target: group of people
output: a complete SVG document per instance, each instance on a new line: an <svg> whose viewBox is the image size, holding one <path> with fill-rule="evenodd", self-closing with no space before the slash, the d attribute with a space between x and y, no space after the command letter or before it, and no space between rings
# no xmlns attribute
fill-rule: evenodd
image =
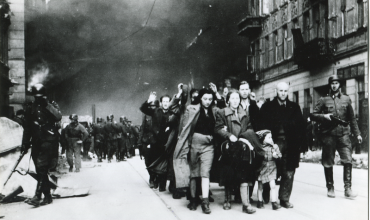
<svg viewBox="0 0 370 220"><path fill-rule="evenodd" d="M131 121L129 121L127 117L121 115L119 123L114 121L114 115L107 116L107 121L103 123L103 118L99 117L96 118L97 123L85 127L78 122L78 115L73 114L68 118L72 121L61 131L61 135L62 155L66 150L67 160L70 167L69 171L73 172L73 156L75 159L75 172L79 172L81 167L81 150L83 147L83 159L90 160L88 153L91 151L92 138L94 142L93 150L97 156L97 162L107 159L110 164L114 154L117 162L124 161L128 158L130 158L135 155L134 148L137 142L139 132L136 127L132 126Z"/></svg>
<svg viewBox="0 0 370 220"><path fill-rule="evenodd" d="M69 115L70 123L63 129L60 124L62 117L58 104L54 101L48 100L45 87L41 84L32 85L32 93L34 97L34 101L27 103L24 110L18 110L16 116L13 120L20 124L24 129L21 150L21 154L26 154L31 147L32 149L31 155L36 169L37 186L34 198L26 200L27 203L36 207L42 205L52 204L52 197L50 191L53 185L49 181L48 175L50 171L55 171L58 164L59 146L62 147L62 154L66 153L68 163L70 167L68 171L73 172L73 165L75 165L75 172L80 172L82 158L87 159L89 158L88 152L92 150L91 145L93 139L94 143L93 148L98 158L98 163L107 158L109 163L115 154L117 162L122 161L135 155L134 148L137 142L139 132L137 128L131 125L131 122L124 116L120 117L120 122L114 122L114 115L109 115L105 123L101 117L97 117L97 123L90 126L85 126L78 122L78 115L75 114ZM81 149L83 152L81 156Z"/></svg>
<svg viewBox="0 0 370 220"><path fill-rule="evenodd" d="M271 101L264 102L259 108L255 100L250 98L250 87L246 81L242 81L237 89L231 89L226 95L220 95L215 84L210 83L209 88L193 89L189 92L188 85L178 84L178 93L172 97L165 95L158 100L155 92L151 92L148 99L139 107L144 116L140 131L131 126L127 118L122 116L119 123L114 122L114 115L109 115L104 123L102 118L97 117L97 123L92 125L90 133L94 140L94 149L100 163L106 155L110 163L115 153L117 161L125 161L125 156L130 157L133 144L138 137L137 145L145 157L145 162L149 175L149 188L159 188L160 192L166 191L166 180L170 180L169 190L173 193L173 198L178 199L186 196L190 201L187 207L191 210L196 210L199 203L205 214L211 213L210 204L213 200L209 186L211 182L216 182L225 189L223 209L231 210L231 196L234 195L234 201L243 203L242 211L249 214L255 213L256 209L251 206L251 199L255 183L258 182L257 193L257 208L262 208L271 200L273 211L282 208L293 208L290 198L292 191L295 171L299 167L300 153L308 150L305 136L306 124L299 105L288 99L289 84L282 82L276 85L276 97ZM71 172L73 169L73 154L75 155L76 173L81 168L81 148L89 133L78 121L78 116L74 114L70 116L71 123L59 133L62 115L56 102L47 99L45 87L41 84L35 84L32 89L35 100L27 104L21 118L24 129L21 150L23 155L32 147L31 155L35 165L38 181L34 198L25 201L32 206L46 205L52 203L50 191L52 185L48 178L48 172L56 167L60 142L66 149ZM363 141L358 127L349 96L341 93L342 80L335 75L328 79L329 94L319 99L310 118L320 124L319 137L322 148L322 161L328 191L327 196L331 198L335 197L333 174L335 151L339 153L344 169L343 178L346 198L353 199L358 195L352 191L352 144L349 136L354 134L359 144ZM90 148L86 145L84 156ZM276 193L276 183L281 185ZM191 103L186 105L189 94Z"/></svg>
<svg viewBox="0 0 370 220"><path fill-rule="evenodd" d="M300 153L307 151L306 124L299 105L288 99L289 85L283 81L276 85L276 97L271 101L264 102L260 107L250 95L251 91L248 82L242 81L237 89L230 89L227 94L220 95L214 83L210 83L209 88L193 89L189 92L187 86L183 84L178 84L178 93L172 97L165 95L156 100L156 92L151 92L148 99L141 105L140 109L143 114L143 121L138 143L145 152L145 161L149 175L149 188L159 188L159 192L166 191L166 181L170 181L169 189L173 194L173 199L179 199L186 195L190 201L187 207L191 210L196 210L200 203L202 211L207 214L211 213L210 202L214 199L210 197L209 182L216 182L225 189L224 210L231 210L231 195L235 196L235 201L240 201L243 205L242 211L249 214L255 213L256 209L251 206L251 199L255 183L258 182L257 193L257 208L262 208L271 200L273 211L282 208L293 208L290 198L292 191L295 172L299 165ZM345 198L354 199L357 195L351 191L351 149L350 134L355 135L360 144L362 139L355 119L349 96L340 93L340 86L344 83L336 76L332 76L327 83L330 90L328 95L320 99L310 117L318 123L322 124L319 136L323 144L323 163L328 191L327 197L335 198L333 178L333 170L335 151L339 152L344 168ZM276 192L276 183L280 184L279 192ZM189 94L191 101L190 105L186 105ZM332 117L348 123L340 123Z"/></svg>

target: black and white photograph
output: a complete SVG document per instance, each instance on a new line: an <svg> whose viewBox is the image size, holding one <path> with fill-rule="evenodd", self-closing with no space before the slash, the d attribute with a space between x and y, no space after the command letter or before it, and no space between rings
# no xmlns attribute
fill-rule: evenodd
<svg viewBox="0 0 370 220"><path fill-rule="evenodd" d="M369 0L0 0L0 219L25 220L234 220L254 219L265 220L369 220Z"/></svg>

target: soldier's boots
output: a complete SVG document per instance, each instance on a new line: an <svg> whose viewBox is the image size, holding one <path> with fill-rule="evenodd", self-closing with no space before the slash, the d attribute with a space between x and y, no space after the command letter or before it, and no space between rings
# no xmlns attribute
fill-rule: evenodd
<svg viewBox="0 0 370 220"><path fill-rule="evenodd" d="M51 192L46 192L48 193L44 194L44 198L41 202L40 205L47 205L52 203L53 202L52 197L50 193Z"/></svg>
<svg viewBox="0 0 370 220"><path fill-rule="evenodd" d="M32 205L36 207L40 206L41 201L42 189L41 191L42 186L42 182L40 180L37 184L35 195L34 197L29 200L26 201L27 204Z"/></svg>
<svg viewBox="0 0 370 220"><path fill-rule="evenodd" d="M327 190L328 188L327 196L330 198L335 198L334 184L333 175L333 167L328 168L324 167L324 171L325 175Z"/></svg>
<svg viewBox="0 0 370 220"><path fill-rule="evenodd" d="M77 167L75 171L76 173L80 172L80 169L78 168Z"/></svg>
<svg viewBox="0 0 370 220"><path fill-rule="evenodd" d="M70 167L69 170L69 172L73 172L73 167Z"/></svg>
<svg viewBox="0 0 370 220"><path fill-rule="evenodd" d="M344 164L344 169L343 176L345 192L345 198L349 199L353 199L357 197L357 193L354 193L351 189L352 171L352 164L350 163L348 164Z"/></svg>

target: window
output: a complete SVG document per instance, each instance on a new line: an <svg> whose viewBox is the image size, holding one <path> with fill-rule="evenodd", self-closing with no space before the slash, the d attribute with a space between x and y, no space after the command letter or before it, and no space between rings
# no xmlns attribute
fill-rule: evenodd
<svg viewBox="0 0 370 220"><path fill-rule="evenodd" d="M310 105L312 102L312 98L310 94L310 89L305 89L304 92L304 106L305 108L310 107Z"/></svg>
<svg viewBox="0 0 370 220"><path fill-rule="evenodd" d="M322 36L321 31L324 28L321 26L325 24L325 19L320 20L320 11L319 4L318 4L314 6L312 10L312 16L313 18L311 28L312 26L312 33L310 37L312 38L310 39L314 39L318 37L320 36L318 35Z"/></svg>
<svg viewBox="0 0 370 220"><path fill-rule="evenodd" d="M283 43L283 52L282 57L284 60L288 59L288 34L287 27L286 25L282 27Z"/></svg>
<svg viewBox="0 0 370 220"><path fill-rule="evenodd" d="M272 34L271 33L269 37L269 41L268 58L268 62L269 60L268 66L272 66L275 62L275 34L273 33Z"/></svg>
<svg viewBox="0 0 370 220"><path fill-rule="evenodd" d="M260 56L260 68L261 70L264 69L265 61L265 40L266 39L262 38L260 40L259 50Z"/></svg>
<svg viewBox="0 0 370 220"><path fill-rule="evenodd" d="M303 14L303 27L302 29L304 41L307 43L310 39L310 21L309 12L307 12Z"/></svg>
<svg viewBox="0 0 370 220"><path fill-rule="evenodd" d="M279 57L279 43L278 34L276 30L273 35L274 35L274 51L275 49L274 58L274 63L278 63L276 62L280 61L278 57Z"/></svg>
<svg viewBox="0 0 370 220"><path fill-rule="evenodd" d="M255 43L254 48L253 54L254 56L254 70L259 70L260 64L259 56L260 52L260 48L259 41L258 39Z"/></svg>
<svg viewBox="0 0 370 220"><path fill-rule="evenodd" d="M358 26L359 28L364 27L365 23L365 16L364 18L365 13L364 8L364 4L363 0L358 0Z"/></svg>
<svg viewBox="0 0 370 220"><path fill-rule="evenodd" d="M267 35L265 38L265 67L268 67L269 65L269 38Z"/></svg>
<svg viewBox="0 0 370 220"><path fill-rule="evenodd" d="M295 92L293 92L293 102L297 103L298 105L299 103L299 92L297 91Z"/></svg>

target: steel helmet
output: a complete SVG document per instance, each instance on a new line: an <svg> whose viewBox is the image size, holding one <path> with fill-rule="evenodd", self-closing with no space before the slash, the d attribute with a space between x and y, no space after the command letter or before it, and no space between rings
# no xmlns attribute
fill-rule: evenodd
<svg viewBox="0 0 370 220"><path fill-rule="evenodd" d="M46 95L46 90L43 84L38 83L38 84L33 85L31 89L31 92L34 96L41 97Z"/></svg>
<svg viewBox="0 0 370 220"><path fill-rule="evenodd" d="M103 120L101 117L97 117L97 122L102 122Z"/></svg>
<svg viewBox="0 0 370 220"><path fill-rule="evenodd" d="M71 114L69 117L70 120L78 120L78 115L76 114Z"/></svg>
<svg viewBox="0 0 370 220"><path fill-rule="evenodd" d="M333 81L338 81L341 85L342 83L342 79L340 79L338 75L332 75L334 76L330 76L328 80L328 84L330 85Z"/></svg>

